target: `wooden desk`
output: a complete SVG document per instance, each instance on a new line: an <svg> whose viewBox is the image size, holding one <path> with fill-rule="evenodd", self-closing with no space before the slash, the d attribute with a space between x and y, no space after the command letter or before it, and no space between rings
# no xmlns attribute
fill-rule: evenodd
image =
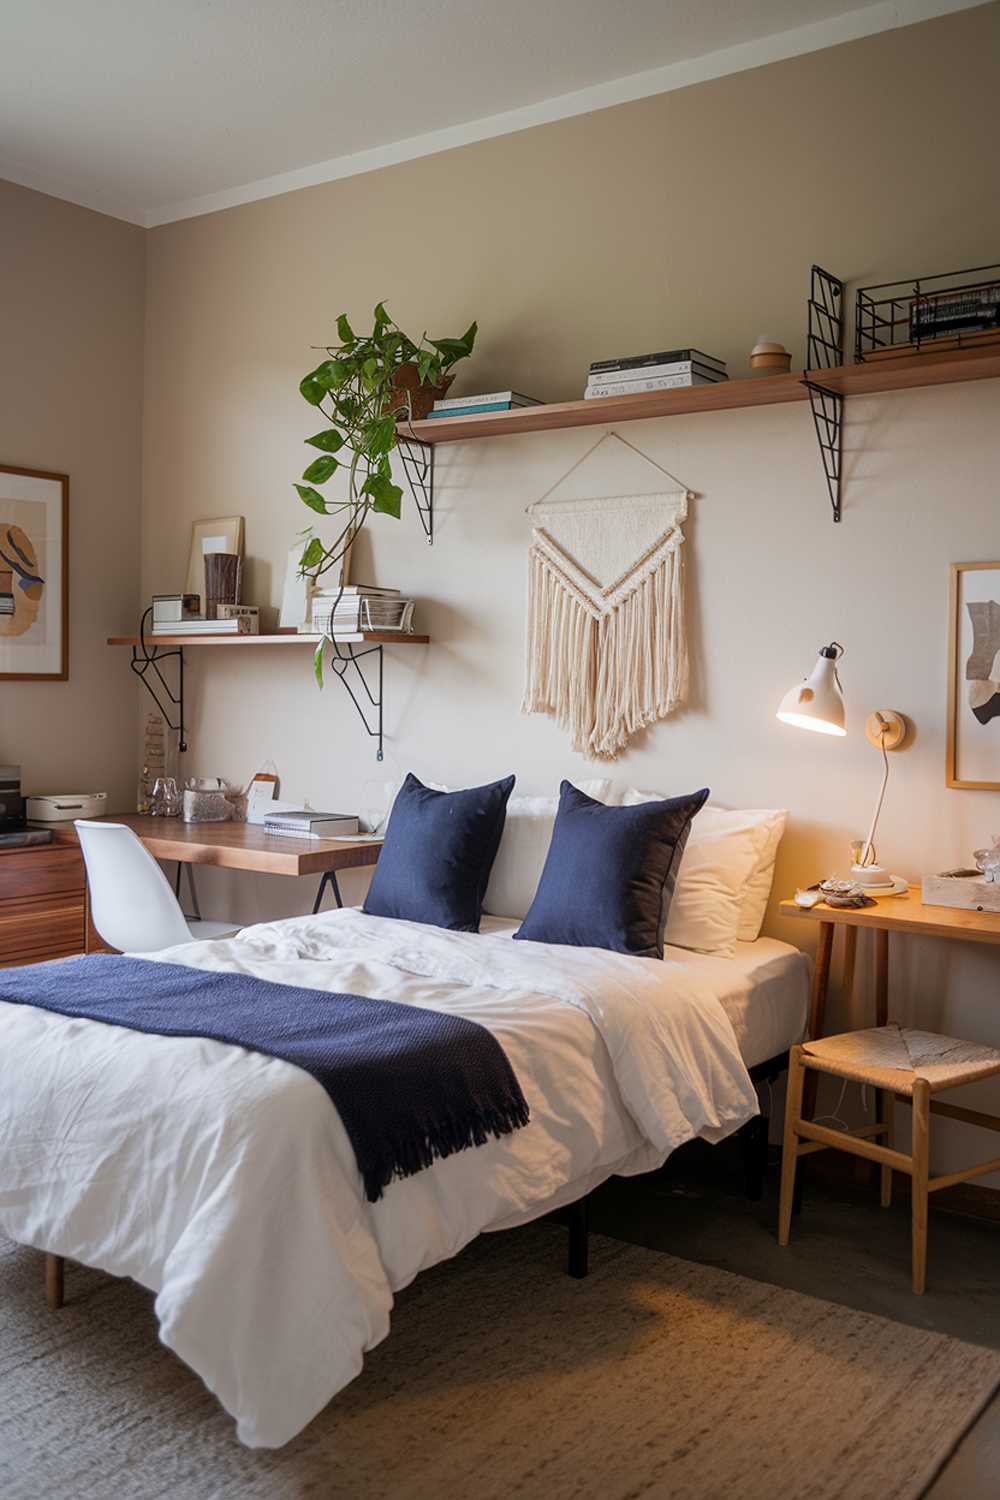
<svg viewBox="0 0 1000 1500"><path fill-rule="evenodd" d="M132 828L153 856L160 860L178 862L176 886L179 891L181 868L199 865L287 876L321 875L313 910L318 912L326 886L330 885L338 907L343 904L335 872L340 870L375 865L381 852L382 840L314 840L270 835L259 825L237 822L189 824L179 819L131 815L108 820L121 822ZM190 887L198 916L197 901L192 880Z"/></svg>
<svg viewBox="0 0 1000 1500"><path fill-rule="evenodd" d="M824 1036L827 998L834 932L837 927L844 928L844 985L849 994L853 986L858 929L871 928L875 933L875 1026L884 1026L888 1019L889 933L908 933L1000 945L1000 914L923 904L919 886L914 886L905 895L876 897L874 906L860 908L834 908L821 903L808 910L798 907L791 899L780 902L780 915L819 923L808 1034L814 1039Z"/></svg>

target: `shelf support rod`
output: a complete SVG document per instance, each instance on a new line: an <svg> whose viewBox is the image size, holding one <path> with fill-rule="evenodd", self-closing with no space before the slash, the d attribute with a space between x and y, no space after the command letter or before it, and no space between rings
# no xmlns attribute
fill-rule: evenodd
<svg viewBox="0 0 1000 1500"><path fill-rule="evenodd" d="M841 522L842 448L845 395L822 384L822 371L844 364L844 282L814 263L812 268L810 294L807 304L806 368L802 383L807 389L834 522ZM810 378L815 373L820 379Z"/></svg>
<svg viewBox="0 0 1000 1500"><path fill-rule="evenodd" d="M357 651L352 643L347 643L328 637L332 650L331 667L348 693L368 735L377 741L376 759L381 762L384 758L383 715L383 648L381 644L371 645ZM377 693L373 691L361 663L364 658L373 655L377 657ZM349 679L349 675L356 677L358 692Z"/></svg>
<svg viewBox="0 0 1000 1500"><path fill-rule="evenodd" d="M414 436L398 436L397 443L406 475L428 543L433 546L434 534L434 446Z"/></svg>
<svg viewBox="0 0 1000 1500"><path fill-rule="evenodd" d="M180 647L164 650L146 640L146 625L153 612L150 606L143 614L139 630L139 646L132 646L130 668L153 699L168 728L179 735L178 750L183 753L188 749L185 721L185 688L183 651ZM161 664L172 658L177 659L177 692L171 689L161 670ZM175 723L167 704L177 711ZM159 684L159 691L150 675L154 675ZM167 702L161 701L160 691Z"/></svg>

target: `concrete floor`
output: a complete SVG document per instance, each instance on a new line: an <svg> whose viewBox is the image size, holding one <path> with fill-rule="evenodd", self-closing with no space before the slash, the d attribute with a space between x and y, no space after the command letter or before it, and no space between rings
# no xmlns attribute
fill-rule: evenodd
<svg viewBox="0 0 1000 1500"><path fill-rule="evenodd" d="M738 1155L728 1142L713 1149L696 1144L676 1154L660 1173L637 1179L613 1179L590 1199L593 1230L891 1319L1000 1349L1000 1223L931 1208L927 1292L918 1298L910 1292L910 1221L908 1200L900 1192L891 1210L879 1209L877 1187L857 1182L851 1160L829 1156L830 1168L809 1164L802 1210L793 1221L791 1246L782 1250L776 1242L777 1162L770 1171L764 1200L752 1204L743 1193ZM995 1397L926 1494L926 1500L992 1500L1000 1494L1000 1398Z"/></svg>

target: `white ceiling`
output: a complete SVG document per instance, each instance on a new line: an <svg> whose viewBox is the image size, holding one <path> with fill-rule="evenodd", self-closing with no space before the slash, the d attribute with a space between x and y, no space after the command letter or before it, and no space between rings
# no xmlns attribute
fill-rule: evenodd
<svg viewBox="0 0 1000 1500"><path fill-rule="evenodd" d="M969 6L980 0L692 0L0 0L0 177L151 226L718 76Z"/></svg>

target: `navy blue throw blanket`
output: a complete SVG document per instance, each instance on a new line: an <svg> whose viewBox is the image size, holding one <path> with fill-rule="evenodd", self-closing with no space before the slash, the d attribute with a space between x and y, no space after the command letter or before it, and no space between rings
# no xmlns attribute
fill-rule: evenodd
<svg viewBox="0 0 1000 1500"><path fill-rule="evenodd" d="M287 1061L312 1075L324 1087L339 1113L353 1147L369 1201L377 1202L387 1184L430 1166L433 1160L500 1136L528 1123L529 1109L503 1048L486 1027L450 1014L368 997L287 986L238 973L209 971L123 956L94 955L0 972L0 1000L165 1036L196 1036L236 1045Z"/></svg>

